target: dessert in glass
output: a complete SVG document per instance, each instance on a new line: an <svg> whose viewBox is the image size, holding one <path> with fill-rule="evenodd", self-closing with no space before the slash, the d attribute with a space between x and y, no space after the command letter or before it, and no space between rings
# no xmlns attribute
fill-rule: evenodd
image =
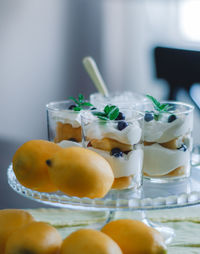
<svg viewBox="0 0 200 254"><path fill-rule="evenodd" d="M171 180L181 179L190 176L190 159L193 141L192 139L193 121L193 106L185 103L173 101L167 101L159 102L151 96L147 96L153 103L147 103L140 106L140 111L142 108L145 113L144 118L144 159L143 168L144 176L155 182L167 182Z"/></svg>
<svg viewBox="0 0 200 254"><path fill-rule="evenodd" d="M131 105L136 104L136 105L140 103L148 101L147 100L147 97L146 99L145 95L138 93L134 93L130 91L126 91L122 92L117 92L109 93L109 96L105 96L100 93L94 93L90 95L90 101L94 106L98 108L104 106L105 106L108 104L113 104L119 107L128 107L131 103Z"/></svg>
<svg viewBox="0 0 200 254"><path fill-rule="evenodd" d="M101 111L93 111L83 112L81 117L82 121L83 141L84 147L93 150L105 158L109 163L113 171L115 177L112 189L124 189L131 188L135 189L141 186L142 180L143 149L143 113L126 108L120 109L113 105L108 105Z"/></svg>
<svg viewBox="0 0 200 254"><path fill-rule="evenodd" d="M51 102L46 105L47 113L48 140L57 143L63 147L68 147L76 145L82 145L81 117L81 111L91 107L92 105L84 99L83 95L79 94L78 99L72 97L68 98L71 100L60 101L56 102Z"/></svg>

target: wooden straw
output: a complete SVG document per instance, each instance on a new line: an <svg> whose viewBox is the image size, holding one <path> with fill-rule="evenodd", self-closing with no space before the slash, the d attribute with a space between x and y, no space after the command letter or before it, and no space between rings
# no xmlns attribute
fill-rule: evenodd
<svg viewBox="0 0 200 254"><path fill-rule="evenodd" d="M91 79L99 92L104 96L108 97L109 93L108 94L108 90L102 77L94 60L92 57L85 57L83 60L83 64Z"/></svg>

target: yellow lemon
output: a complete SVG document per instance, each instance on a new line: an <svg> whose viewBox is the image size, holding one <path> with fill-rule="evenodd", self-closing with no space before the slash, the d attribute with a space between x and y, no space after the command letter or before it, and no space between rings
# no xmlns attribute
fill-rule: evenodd
<svg viewBox="0 0 200 254"><path fill-rule="evenodd" d="M122 254L122 253L119 247L116 242L115 242L109 237L105 234L99 231L91 229L81 229L75 232L74 232L64 239L61 248L61 253L59 254Z"/></svg>
<svg viewBox="0 0 200 254"><path fill-rule="evenodd" d="M84 148L78 147L71 147L69 148L65 148L58 152L49 160L46 162L49 166L49 172L51 179L58 188L58 189L62 191L68 195L81 197L98 198L104 197L110 189L112 185L114 180L114 176L111 168L109 164L103 157L92 151Z"/></svg>
<svg viewBox="0 0 200 254"><path fill-rule="evenodd" d="M17 230L13 233L10 236L7 241L6 245L5 254L24 254L28 253L33 254L59 254L62 241L61 237L56 229L48 224L43 222L33 222Z"/></svg>
<svg viewBox="0 0 200 254"><path fill-rule="evenodd" d="M3 209L5 210L0 210L0 249L2 253L4 253L5 245L7 240L12 233L18 229L34 221L32 215L27 212L22 210L12 209Z"/></svg>
<svg viewBox="0 0 200 254"><path fill-rule="evenodd" d="M58 191L56 187L51 181L48 174L48 168L46 164L46 160L58 151L63 149L54 143L44 140L32 140L23 144L16 152L13 158L13 169L17 179L24 186L31 189L43 192L51 192Z"/></svg>
<svg viewBox="0 0 200 254"><path fill-rule="evenodd" d="M123 253L124 254L131 254L135 253L142 254L166 254L167 252L165 244L163 239L160 233L154 229L148 226L142 222L136 220L126 219L121 219L112 221L107 224L103 227L101 231L111 237L120 247Z"/></svg>

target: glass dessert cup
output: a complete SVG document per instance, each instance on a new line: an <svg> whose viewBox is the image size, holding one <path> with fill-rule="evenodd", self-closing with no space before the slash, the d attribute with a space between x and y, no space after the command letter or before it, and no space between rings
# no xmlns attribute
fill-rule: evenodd
<svg viewBox="0 0 200 254"><path fill-rule="evenodd" d="M115 105L119 107L128 107L131 105L136 105L147 101L147 99L145 96L145 95L138 93L134 93L130 91L127 91L123 92L118 92L110 93L108 97L101 95L103 94L98 93L94 93L90 95L90 101L95 107L99 108L109 104L111 104Z"/></svg>
<svg viewBox="0 0 200 254"><path fill-rule="evenodd" d="M144 177L156 182L167 182L185 178L190 176L190 171L191 165L190 165L193 142L192 138L193 122L193 106L181 102L169 101L164 101L160 103L169 105L169 110L161 112L155 110L152 104L147 103L139 106L140 110L145 111L144 120L144 158L143 171Z"/></svg>
<svg viewBox="0 0 200 254"><path fill-rule="evenodd" d="M73 106L71 101L65 100L67 101L50 102L50 103L46 105L47 115L48 140L57 143L63 142L60 144L64 146L69 146L73 145L74 142L80 143L82 142L81 121L81 111L75 111L73 110Z"/></svg>
<svg viewBox="0 0 200 254"><path fill-rule="evenodd" d="M90 112L83 112L81 118L82 122L83 142L83 146L98 153L106 159L110 165L113 171L115 179L112 188L119 190L133 188L131 189L136 189L140 187L142 183L142 175L143 153L143 136L142 138L143 130L143 116L140 112L128 109L119 109L122 115L123 120L103 120L94 115ZM124 121L124 116L127 118Z"/></svg>

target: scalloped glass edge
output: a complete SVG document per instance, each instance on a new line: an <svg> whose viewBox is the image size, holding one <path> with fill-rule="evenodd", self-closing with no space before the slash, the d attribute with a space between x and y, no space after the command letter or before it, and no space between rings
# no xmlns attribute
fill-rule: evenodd
<svg viewBox="0 0 200 254"><path fill-rule="evenodd" d="M127 197L121 198L119 194L115 191L113 192L114 194L109 193L103 198L92 199L88 198L80 198L76 197L68 196L63 193L59 192L51 193L40 192L29 189L21 185L18 181L13 171L12 164L7 169L8 183L12 189L21 195L28 198L36 201L42 203L53 206L59 207L79 210L102 211L117 211L124 210L122 211L141 210L145 210L164 209L175 208L200 204L200 192L195 191L188 193L182 193L178 195L173 195L165 197L145 198L142 197L142 189L137 191L133 191L136 197L126 198Z"/></svg>

